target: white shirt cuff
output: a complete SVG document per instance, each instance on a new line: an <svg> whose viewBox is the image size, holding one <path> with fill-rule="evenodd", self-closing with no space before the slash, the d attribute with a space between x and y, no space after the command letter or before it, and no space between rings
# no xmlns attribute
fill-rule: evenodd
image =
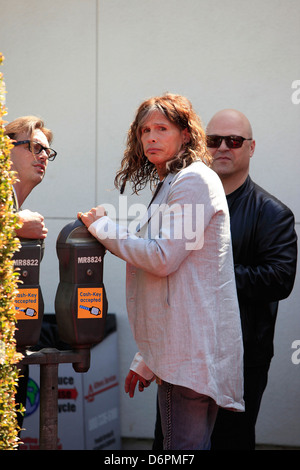
<svg viewBox="0 0 300 470"><path fill-rule="evenodd" d="M152 380L154 376L153 372L150 370L144 361L140 353L139 352L135 354L135 355L131 365L130 368L132 370L147 380Z"/></svg>

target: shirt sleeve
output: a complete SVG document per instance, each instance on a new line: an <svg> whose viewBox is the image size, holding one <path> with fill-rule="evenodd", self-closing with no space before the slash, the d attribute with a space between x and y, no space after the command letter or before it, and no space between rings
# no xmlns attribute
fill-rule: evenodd
<svg viewBox="0 0 300 470"><path fill-rule="evenodd" d="M289 296L292 290L295 278L297 258L297 237L294 226L294 216L290 210L279 208L270 200L266 210L262 211L257 223L255 241L255 257L251 265L246 265L235 262L235 273L237 289L240 297L254 301L263 299L266 301L278 301Z"/></svg>
<svg viewBox="0 0 300 470"><path fill-rule="evenodd" d="M116 224L107 217L102 217L89 226L89 230L107 249L117 256L138 268L160 277L165 277L176 271L191 251L201 249L203 245L205 229L215 211L212 202L211 189L199 174L191 171L175 178L171 185L166 202L160 205L153 215L150 220L146 238L141 238L129 233L126 228Z"/></svg>

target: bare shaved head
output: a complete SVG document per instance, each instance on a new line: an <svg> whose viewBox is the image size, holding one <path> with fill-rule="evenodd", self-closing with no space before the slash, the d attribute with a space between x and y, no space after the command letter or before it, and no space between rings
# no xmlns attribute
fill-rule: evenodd
<svg viewBox="0 0 300 470"><path fill-rule="evenodd" d="M252 138L252 127L247 117L241 112L237 110L233 109L225 109L218 112L212 117L207 126L207 134L216 134L213 130L216 126L222 125L225 129L227 127L231 129L233 127L240 131L234 134L236 135L240 135L247 138ZM229 134L221 134L224 135L228 135L232 134L231 130Z"/></svg>

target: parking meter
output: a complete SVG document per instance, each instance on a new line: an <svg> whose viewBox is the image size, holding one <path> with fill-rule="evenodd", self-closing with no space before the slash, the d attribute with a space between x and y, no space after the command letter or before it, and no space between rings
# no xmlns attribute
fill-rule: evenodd
<svg viewBox="0 0 300 470"><path fill-rule="evenodd" d="M15 337L17 345L17 350L21 351L28 347L36 345L39 341L41 329L44 310L44 304L41 289L39 284L40 268L40 264L43 252L43 240L27 239L20 239L21 247L19 251L14 253L14 263L15 271L19 271L18 292L15 299L16 318L17 322L16 327Z"/></svg>
<svg viewBox="0 0 300 470"><path fill-rule="evenodd" d="M103 280L103 260L105 253L105 247L95 239L79 219L70 223L63 228L58 237L56 246L59 263L59 274L60 278L55 300L55 308L59 337L74 349L89 348L93 345L99 343L104 337L107 308L107 300Z"/></svg>

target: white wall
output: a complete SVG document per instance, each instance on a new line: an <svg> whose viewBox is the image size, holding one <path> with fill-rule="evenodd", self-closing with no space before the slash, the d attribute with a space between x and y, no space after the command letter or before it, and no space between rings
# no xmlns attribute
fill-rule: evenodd
<svg viewBox="0 0 300 470"><path fill-rule="evenodd" d="M184 0L125 0L25 0L0 0L0 49L6 58L2 71L6 80L8 121L25 114L39 114L55 134L53 146L59 153L54 163L50 162L44 182L35 189L25 205L44 214L49 231L45 255L42 265L41 282L45 304L45 312L54 312L54 300L58 279L58 264L55 251L56 238L64 225L75 218L78 210L86 210L98 203L106 202L118 206L119 196L113 188L113 180L123 153L126 133L139 103L147 97L169 91L186 95L192 102L205 124L217 110L227 107L234 107L244 112L252 123L257 144L251 170L253 179L286 203L294 211L299 232L300 208L298 182L300 171L300 105L292 102L292 82L299 79L300 5L299 0L254 0L250 2L238 0ZM275 357L272 363L269 382L263 401L258 423L257 436L259 442L300 446L299 404L300 366L292 363L292 341L300 339L299 302L299 275L293 293L287 300L281 302L275 340ZM109 253L105 258L105 281L109 302L109 311L117 313L119 336L119 351L122 381L126 376L131 359L136 349L128 324L125 307L125 265ZM154 386L132 399L121 393L122 435L136 437L153 437L156 391ZM146 203L149 197L147 193L137 198L129 197L128 205L134 202Z"/></svg>

